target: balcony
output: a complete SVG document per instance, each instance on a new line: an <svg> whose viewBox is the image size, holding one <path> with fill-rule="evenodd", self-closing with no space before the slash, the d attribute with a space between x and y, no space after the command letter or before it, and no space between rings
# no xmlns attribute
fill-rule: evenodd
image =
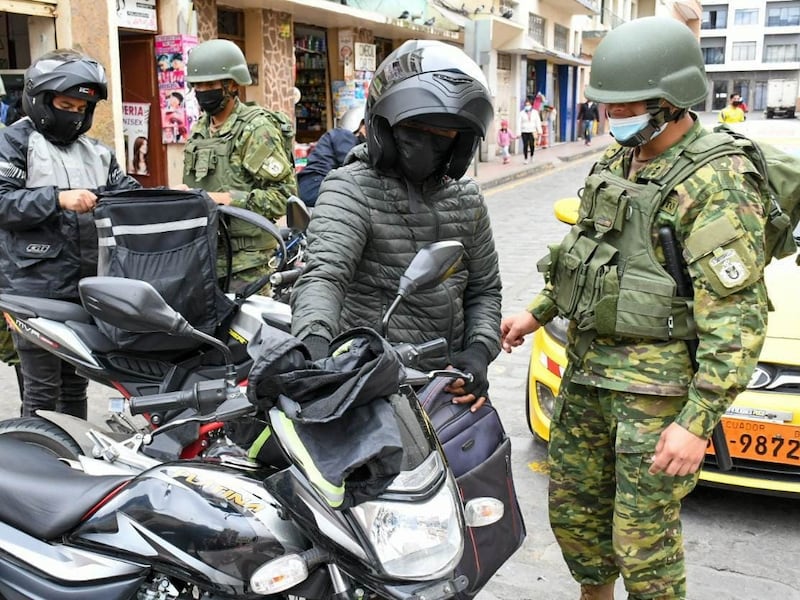
<svg viewBox="0 0 800 600"><path fill-rule="evenodd" d="M573 15L593 15L599 13L599 0L543 0L544 3L553 5L558 7L559 10L566 11Z"/></svg>

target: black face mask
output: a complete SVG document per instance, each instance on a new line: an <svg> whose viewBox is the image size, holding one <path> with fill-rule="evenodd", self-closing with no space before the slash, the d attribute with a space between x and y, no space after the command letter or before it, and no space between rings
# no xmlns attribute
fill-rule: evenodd
<svg viewBox="0 0 800 600"><path fill-rule="evenodd" d="M365 143L366 139L365 135L359 132L359 133L356 134L356 137L359 144Z"/></svg>
<svg viewBox="0 0 800 600"><path fill-rule="evenodd" d="M83 132L88 130L91 126L93 115L93 111L89 110L85 113L74 112L57 109L53 107L53 122L44 134L46 138L53 143L59 145L66 145L75 141Z"/></svg>
<svg viewBox="0 0 800 600"><path fill-rule="evenodd" d="M221 88L201 91L196 90L195 93L200 108L209 115L213 116L221 112L226 106L228 98L225 93L225 90Z"/></svg>
<svg viewBox="0 0 800 600"><path fill-rule="evenodd" d="M452 155L452 149L455 139L438 135L419 129L401 126L394 128L393 133L398 152L397 164L405 177L415 183L421 183L432 176L441 176L445 173Z"/></svg>

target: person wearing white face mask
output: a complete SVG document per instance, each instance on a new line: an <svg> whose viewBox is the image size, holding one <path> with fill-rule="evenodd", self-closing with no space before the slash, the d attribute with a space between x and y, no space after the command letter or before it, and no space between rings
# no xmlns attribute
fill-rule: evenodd
<svg viewBox="0 0 800 600"><path fill-rule="evenodd" d="M691 107L707 98L708 84L698 40L686 26L671 18L648 17L627 22L608 33L594 54L586 97L607 107L611 133L616 141L593 168L582 189L580 218L563 241L537 263L548 283L525 312L502 319L502 346L507 351L522 344L525 337L558 315L570 321L566 351L569 361L553 411L549 445L551 526L573 578L581 585L581 600L614 600L614 581L621 575L630 600L683 600L687 592L680 516L681 500L694 488L712 430L740 391L746 387L764 340L768 300L763 280L765 215L769 211L760 192L761 176L742 153L713 159L696 167L692 159L709 140ZM664 258L668 249L687 259L680 278L691 283L681 296ZM674 239L662 245L661 236L670 230Z"/></svg>

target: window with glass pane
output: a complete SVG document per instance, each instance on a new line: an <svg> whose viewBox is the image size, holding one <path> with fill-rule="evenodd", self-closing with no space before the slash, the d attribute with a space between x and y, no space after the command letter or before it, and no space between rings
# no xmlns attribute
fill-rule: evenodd
<svg viewBox="0 0 800 600"><path fill-rule="evenodd" d="M734 17L734 23L737 25L754 25L758 24L758 9L736 9Z"/></svg>
<svg viewBox="0 0 800 600"><path fill-rule="evenodd" d="M732 60L737 61L748 61L755 60L756 56L756 42L734 42L732 45Z"/></svg>
<svg viewBox="0 0 800 600"><path fill-rule="evenodd" d="M533 13L529 13L529 20L528 35L535 41L543 45L545 44L545 19Z"/></svg>
<svg viewBox="0 0 800 600"><path fill-rule="evenodd" d="M723 7L709 7L703 11L701 26L701 29L723 29L727 27L727 8Z"/></svg>
<svg viewBox="0 0 800 600"><path fill-rule="evenodd" d="M785 6L783 7L769 7L767 17L767 26L795 26L800 25L800 6Z"/></svg>
<svg viewBox="0 0 800 600"><path fill-rule="evenodd" d="M702 48L702 52L705 64L722 64L725 62L725 58L724 47L715 47L711 48Z"/></svg>
<svg viewBox="0 0 800 600"><path fill-rule="evenodd" d="M560 25L556 24L554 26L554 48L558 51L566 53L568 50L569 29Z"/></svg>
<svg viewBox="0 0 800 600"><path fill-rule="evenodd" d="M764 62L793 62L798 61L797 44L777 44L775 45L766 45L764 51Z"/></svg>

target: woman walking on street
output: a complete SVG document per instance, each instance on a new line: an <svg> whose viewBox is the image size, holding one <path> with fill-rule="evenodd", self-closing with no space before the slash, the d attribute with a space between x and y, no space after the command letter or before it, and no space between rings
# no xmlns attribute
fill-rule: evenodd
<svg viewBox="0 0 800 600"><path fill-rule="evenodd" d="M520 114L520 130L522 140L524 160L524 164L528 164L529 156L532 161L536 143L542 131L539 113L533 107L529 97L525 103L524 107Z"/></svg>

